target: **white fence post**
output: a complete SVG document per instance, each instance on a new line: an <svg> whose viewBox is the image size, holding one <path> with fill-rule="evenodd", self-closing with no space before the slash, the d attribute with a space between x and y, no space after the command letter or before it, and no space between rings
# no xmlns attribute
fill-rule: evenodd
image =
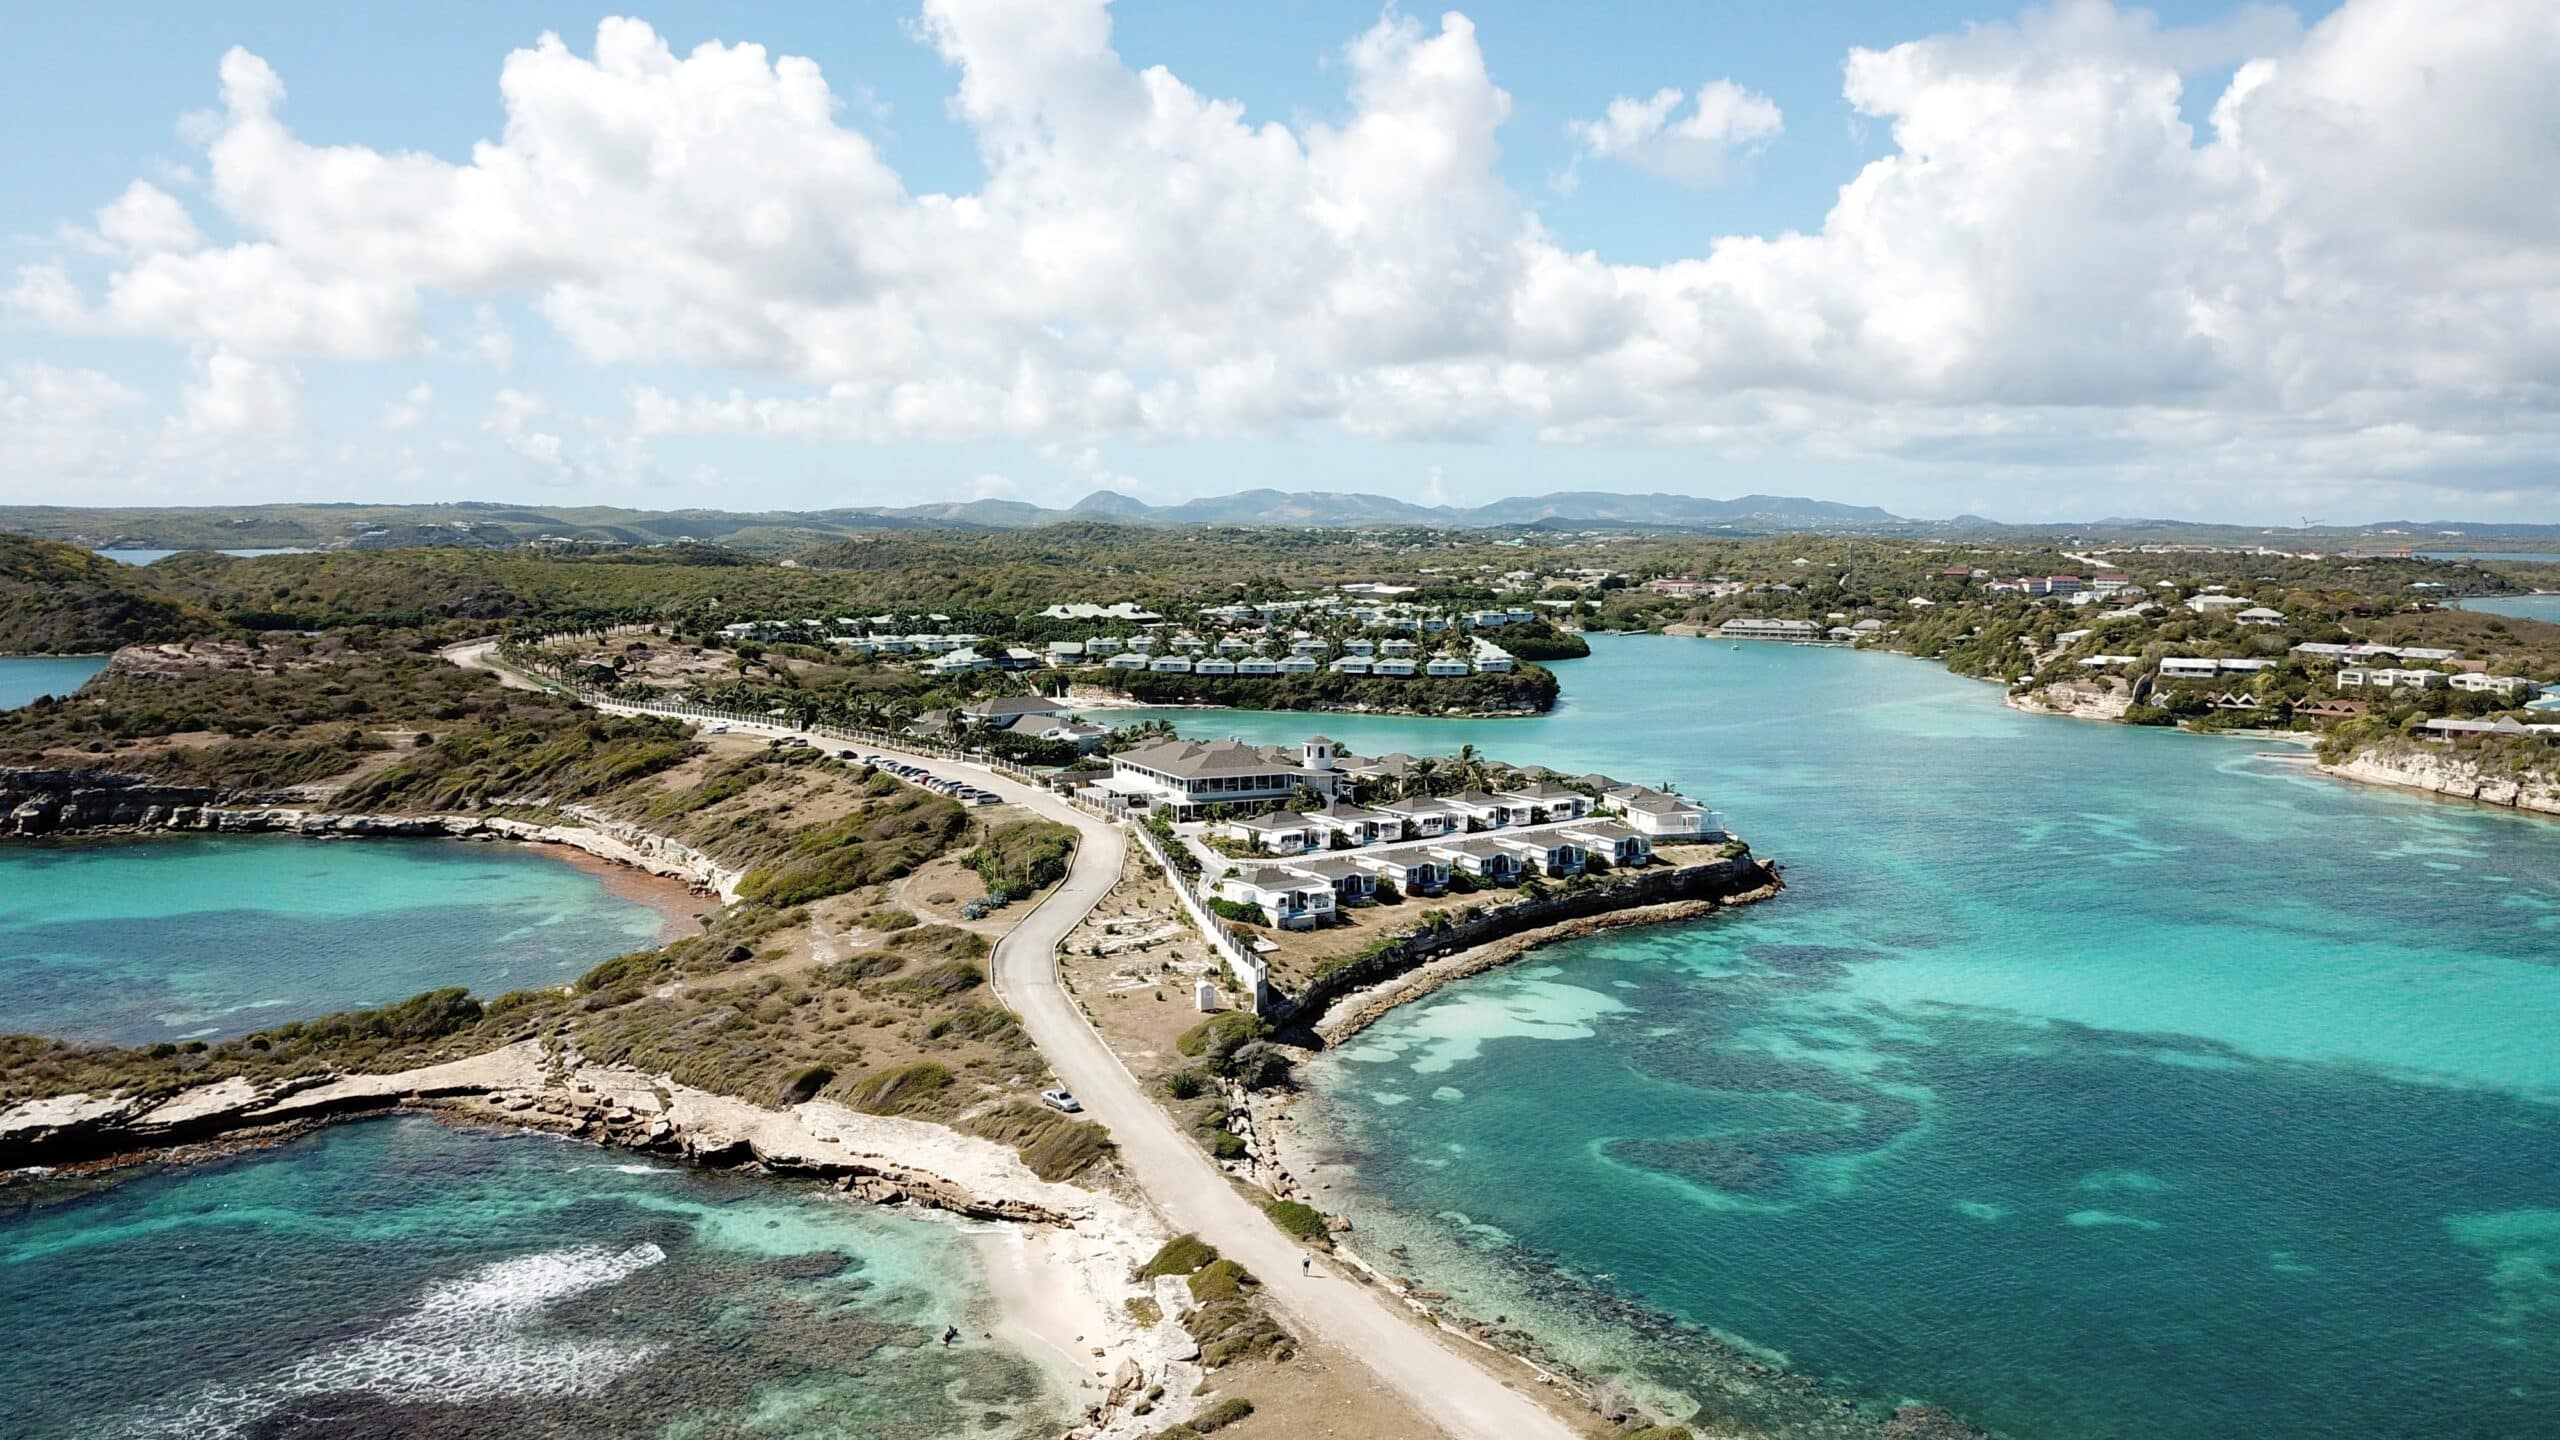
<svg viewBox="0 0 2560 1440"><path fill-rule="evenodd" d="M1267 966L1256 956L1252 955L1214 913L1209 911L1151 831L1139 823L1129 822L1127 827L1150 857L1163 871L1181 907L1250 995L1255 1014L1268 1013L1271 1000Z"/></svg>

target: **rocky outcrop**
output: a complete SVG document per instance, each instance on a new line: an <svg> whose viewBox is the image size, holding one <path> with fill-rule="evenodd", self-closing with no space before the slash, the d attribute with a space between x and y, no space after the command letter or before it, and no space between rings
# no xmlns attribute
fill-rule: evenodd
<svg viewBox="0 0 2560 1440"><path fill-rule="evenodd" d="M560 807L575 824L549 824L498 816L458 814L345 814L304 807L293 797L240 799L202 788L165 785L141 776L115 772L0 768L0 835L32 836L113 831L286 832L308 836L435 836L471 839L499 839L563 845L734 900L742 874L689 846L578 806Z"/></svg>
<svg viewBox="0 0 2560 1440"><path fill-rule="evenodd" d="M2012 691L2007 698L2008 707L2030 713L2110 722L2121 721L2133 703L2133 686L2119 677L2099 676L2082 679L2057 680L2022 691Z"/></svg>
<svg viewBox="0 0 2560 1440"><path fill-rule="evenodd" d="M2401 742L2363 748L2341 762L2319 766L2324 773L2367 783L2393 786L2532 812L2560 815L2560 773L2537 769L2525 769L2451 747Z"/></svg>
<svg viewBox="0 0 2560 1440"><path fill-rule="evenodd" d="M189 1146L286 1134L329 1120L396 1109L433 1109L713 1166L750 1167L823 1179L876 1204L915 1203L977 1218L1063 1224L1087 1209L1085 1191L1036 1178L1009 1149L920 1122L862 1115L822 1101L775 1111L619 1067L575 1063L529 1039L480 1055L392 1074L314 1075L262 1082L236 1076L165 1097L71 1095L30 1100L0 1111L0 1169L93 1164Z"/></svg>

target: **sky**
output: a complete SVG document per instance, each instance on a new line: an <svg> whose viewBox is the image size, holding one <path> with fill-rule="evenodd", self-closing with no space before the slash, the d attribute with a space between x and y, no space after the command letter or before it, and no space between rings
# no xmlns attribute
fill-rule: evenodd
<svg viewBox="0 0 2560 1440"><path fill-rule="evenodd" d="M1462 504L1557 490L1777 493L2022 521L2140 515L2287 524L2396 518L2560 521L2560 3L2550 0L2346 0L2336 5L1851 3L1480 3L1449 11L1318 0L921 0L615 9L460 1L427 7L273 4L29 7L0 48L0 503L151 504L475 499L758 510L1001 498L1061 506L1103 486L1159 503L1268 485Z"/></svg>

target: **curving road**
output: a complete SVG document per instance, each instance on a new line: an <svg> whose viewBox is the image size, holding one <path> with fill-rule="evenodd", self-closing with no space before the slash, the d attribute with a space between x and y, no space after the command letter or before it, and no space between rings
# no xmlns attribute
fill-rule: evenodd
<svg viewBox="0 0 2560 1440"><path fill-rule="evenodd" d="M1455 1440L1575 1440L1581 1433L1531 1395L1506 1383L1386 1293L1319 1264L1312 1276L1300 1275L1300 1246L1278 1229L1139 1086L1058 982L1056 953L1068 935L1118 882L1126 857L1126 837L1118 827L1038 789L978 765L911 755L913 762L993 791L1016 805L1075 828L1081 838L1067 877L1000 940L993 954L993 982L1060 1079L1111 1133L1122 1165L1170 1227L1196 1234L1263 1280L1267 1301L1303 1334L1318 1336L1372 1371L1419 1415L1435 1420ZM455 662L508 673L484 644L446 651ZM849 743L780 726L738 724L737 732L801 737L834 749ZM866 753L891 753L865 742L857 742Z"/></svg>

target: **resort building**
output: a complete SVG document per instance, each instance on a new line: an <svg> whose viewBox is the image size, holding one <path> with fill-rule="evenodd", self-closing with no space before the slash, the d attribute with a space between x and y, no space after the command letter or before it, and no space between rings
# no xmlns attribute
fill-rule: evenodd
<svg viewBox="0 0 2560 1440"><path fill-rule="evenodd" d="M1275 926L1285 929L1309 929L1331 918L1337 910L1334 884L1323 878L1276 868L1248 868L1229 872L1214 884L1213 895L1233 903L1259 907Z"/></svg>
<svg viewBox="0 0 2560 1440"><path fill-rule="evenodd" d="M1472 828L1497 829L1530 823L1535 810L1534 802L1508 799L1479 790L1463 792L1446 798L1443 803L1463 814Z"/></svg>
<svg viewBox="0 0 2560 1440"><path fill-rule="evenodd" d="M1478 878L1499 883L1511 883L1521 873L1524 863L1521 856L1491 837L1454 841L1431 847L1426 853L1445 862L1454 870L1462 870Z"/></svg>
<svg viewBox="0 0 2560 1440"><path fill-rule="evenodd" d="M2529 724L2509 716L2490 721L2443 718L2427 719L2420 727L2432 736L2447 738L2493 736L2509 736L2550 740L2560 738L2560 724L2543 723Z"/></svg>
<svg viewBox="0 0 2560 1440"><path fill-rule="evenodd" d="M2164 679L2212 678L2220 674L2241 673L2255 673L2273 668L2277 662L2264 659L2228 657L2165 657L2161 660L2158 673Z"/></svg>
<svg viewBox="0 0 2560 1440"><path fill-rule="evenodd" d="M1347 857L1353 864L1394 885L1402 892L1414 895L1432 895L1444 889L1448 881L1449 869L1447 862L1420 851L1403 850L1380 854L1360 854Z"/></svg>
<svg viewBox="0 0 2560 1440"><path fill-rule="evenodd" d="M1216 828L1226 837L1248 843L1267 854L1294 855L1324 848L1326 831L1298 813L1274 811L1245 818L1225 820Z"/></svg>
<svg viewBox="0 0 2560 1440"><path fill-rule="evenodd" d="M1540 781L1500 792L1502 799L1528 808L1531 817L1524 824L1582 819L1591 813L1592 799L1580 791L1551 781Z"/></svg>
<svg viewBox="0 0 2560 1440"><path fill-rule="evenodd" d="M1338 801L1324 810L1308 812L1303 818L1352 847L1394 842L1404 838L1405 824L1401 818L1382 810L1371 809Z"/></svg>
<svg viewBox="0 0 2560 1440"><path fill-rule="evenodd" d="M1643 864L1650 860L1652 853L1651 841L1645 834L1629 826L1613 821L1602 820L1564 832L1567 836L1585 846L1589 853L1620 867Z"/></svg>
<svg viewBox="0 0 2560 1440"><path fill-rule="evenodd" d="M2335 689L2428 689L2443 684L2446 678L2443 672L2431 669L2344 667L2339 670L2335 679Z"/></svg>
<svg viewBox="0 0 2560 1440"><path fill-rule="evenodd" d="M1164 807L1184 816L1209 805L1261 805L1285 801L1304 789L1331 799L1344 775L1335 768L1331 743L1314 738L1293 751L1275 747L1254 747L1232 739L1208 743L1164 741L1115 755L1106 788L1132 808Z"/></svg>
<svg viewBox="0 0 2560 1440"><path fill-rule="evenodd" d="M1325 882L1332 887L1337 905L1366 903L1374 897L1379 877L1374 870L1343 857L1325 857L1300 862L1287 867L1293 873Z"/></svg>
<svg viewBox="0 0 2560 1440"><path fill-rule="evenodd" d="M1061 701L1038 695L1005 695L984 698L962 707L960 712L967 720L982 724L1011 721L1022 716L1042 716L1064 718L1070 714L1070 707Z"/></svg>
<svg viewBox="0 0 2560 1440"><path fill-rule="evenodd" d="M1571 837L1556 831L1536 831L1527 834L1499 837L1493 842L1521 858L1525 866L1552 878L1560 878L1581 873L1588 857L1585 848Z"/></svg>
<svg viewBox="0 0 2560 1440"><path fill-rule="evenodd" d="M1692 839L1711 838L1722 833L1721 819L1702 806L1676 794L1640 788L1628 794L1620 803L1621 814L1628 825L1652 839Z"/></svg>
<svg viewBox="0 0 2560 1440"><path fill-rule="evenodd" d="M1418 839L1429 839L1465 831L1470 818L1468 812L1440 798L1418 797L1379 805L1378 810L1397 819L1401 823L1404 835Z"/></svg>
<svg viewBox="0 0 2560 1440"><path fill-rule="evenodd" d="M2510 698L2529 698L2540 693L2541 687L2531 679L2515 676L2500 676L2468 671L2451 675L2447 683L2453 689L2473 692L2494 693Z"/></svg>
<svg viewBox="0 0 2560 1440"><path fill-rule="evenodd" d="M1817 641L1824 638L1825 629L1818 621L1754 618L1738 618L1725 621L1719 628L1719 635L1726 638L1764 639L1803 642Z"/></svg>

